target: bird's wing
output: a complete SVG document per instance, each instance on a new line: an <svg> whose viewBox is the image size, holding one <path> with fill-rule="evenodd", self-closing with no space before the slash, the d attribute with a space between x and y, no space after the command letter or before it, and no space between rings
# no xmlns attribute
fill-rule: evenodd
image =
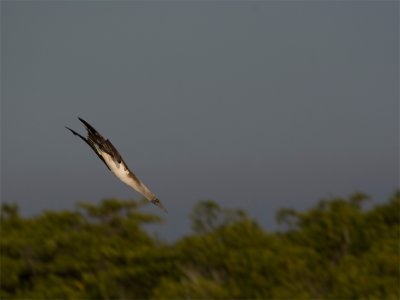
<svg viewBox="0 0 400 300"><path fill-rule="evenodd" d="M102 156L101 156L96 148L93 143L92 144L89 140L85 138L81 135L75 131L68 127L65 127L69 130L75 135L76 135L88 144L93 150L96 154L103 162L109 170L110 170L109 166L107 164Z"/></svg>
<svg viewBox="0 0 400 300"><path fill-rule="evenodd" d="M97 130L86 121L81 118L78 118L84 125L87 130L87 139L75 131L68 127L66 128L86 142L93 150L97 155L104 163L108 168L111 172L111 167L107 164L114 162L117 167L121 166L130 173L127 174L136 181L140 181L134 173L130 171L119 152L114 146L109 139L105 139ZM107 157L107 162L105 158L104 153L108 154Z"/></svg>
<svg viewBox="0 0 400 300"><path fill-rule="evenodd" d="M85 126L88 132L87 141L89 144L95 151L97 153L101 156L101 152L99 151L105 152L110 155L116 164L120 164L122 161L126 168L127 167L120 154L110 141L110 140L106 139L95 129L87 122L80 118L79 119Z"/></svg>

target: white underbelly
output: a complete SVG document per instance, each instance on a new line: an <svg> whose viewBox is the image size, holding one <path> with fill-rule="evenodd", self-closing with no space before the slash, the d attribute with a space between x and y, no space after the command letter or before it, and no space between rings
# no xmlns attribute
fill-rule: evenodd
<svg viewBox="0 0 400 300"><path fill-rule="evenodd" d="M156 197L155 196L140 180L136 178L136 180L130 176L130 172L127 168L122 162L118 164L113 159L110 155L104 152L103 151L102 156L112 172L123 182L131 187L143 195L149 200L153 199Z"/></svg>
<svg viewBox="0 0 400 300"><path fill-rule="evenodd" d="M122 181L127 184L131 186L133 182L133 180L129 175L129 170L124 166L122 162L118 164L113 160L111 156L106 153L102 153L102 156L112 172Z"/></svg>

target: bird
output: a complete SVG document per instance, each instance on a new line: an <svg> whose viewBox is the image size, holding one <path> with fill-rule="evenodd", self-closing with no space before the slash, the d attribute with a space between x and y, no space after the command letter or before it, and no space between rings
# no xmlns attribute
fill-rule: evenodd
<svg viewBox="0 0 400 300"><path fill-rule="evenodd" d="M87 143L113 174L123 182L144 196L149 201L165 212L168 212L161 202L157 197L129 168L118 151L113 145L109 139L105 139L98 131L82 118L78 117L85 127L87 131L87 136L86 138L72 129L66 126L67 129Z"/></svg>

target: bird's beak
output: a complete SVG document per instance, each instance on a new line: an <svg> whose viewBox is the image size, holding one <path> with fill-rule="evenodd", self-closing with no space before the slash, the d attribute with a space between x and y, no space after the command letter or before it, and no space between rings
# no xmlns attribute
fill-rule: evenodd
<svg viewBox="0 0 400 300"><path fill-rule="evenodd" d="M162 205L161 201L157 198L152 200L151 199L151 203L152 203L157 206L161 209L166 213L167 213L167 212L166 208Z"/></svg>

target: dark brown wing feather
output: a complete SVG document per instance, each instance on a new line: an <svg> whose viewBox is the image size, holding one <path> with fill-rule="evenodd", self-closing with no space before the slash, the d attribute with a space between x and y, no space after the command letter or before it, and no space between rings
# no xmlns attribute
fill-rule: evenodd
<svg viewBox="0 0 400 300"><path fill-rule="evenodd" d="M124 166L129 172L129 176L136 181L140 182L137 176L131 171L129 169L122 157L118 151L111 142L110 140L106 139L92 126L87 122L81 118L78 118L85 126L87 130L88 134L86 139L81 135L73 130L67 127L73 134L78 136L88 144L107 167L109 169L110 169L104 159L99 152L105 152L111 156L116 164L120 164L122 162Z"/></svg>
<svg viewBox="0 0 400 300"><path fill-rule="evenodd" d="M115 162L119 164L119 163L123 162L123 160L120 154L110 141L110 140L106 139L95 129L89 123L84 120L80 118L79 119L85 126L88 132L88 136L87 139L92 148L96 149L97 152L96 145L100 150L105 152L109 154L114 160ZM126 166L125 162L124 163Z"/></svg>
<svg viewBox="0 0 400 300"><path fill-rule="evenodd" d="M106 163L103 158L97 151L94 145L86 139L81 135L68 127L65 127L69 130L75 135L76 135L88 144L93 150L96 154L103 162L107 167L110 171L110 169Z"/></svg>

